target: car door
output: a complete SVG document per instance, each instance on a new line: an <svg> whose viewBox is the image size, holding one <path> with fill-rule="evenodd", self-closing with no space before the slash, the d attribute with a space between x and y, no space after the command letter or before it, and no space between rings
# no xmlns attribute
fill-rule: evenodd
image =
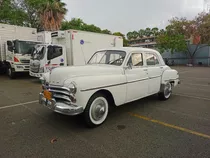
<svg viewBox="0 0 210 158"><path fill-rule="evenodd" d="M46 64L45 64L47 71L49 71L57 67L62 66L66 66L65 50L64 47L60 46L55 46L51 45L49 46L48 47L47 56L46 60Z"/></svg>
<svg viewBox="0 0 210 158"><path fill-rule="evenodd" d="M158 57L155 53L151 52L146 52L145 55L148 74L149 78L149 82L148 85L149 83L148 91L149 95L151 95L159 92L160 88L161 78L163 69L161 68L164 68L160 65L160 61Z"/></svg>
<svg viewBox="0 0 210 158"><path fill-rule="evenodd" d="M148 79L147 68L145 68L145 64L143 58L143 54L140 52L134 52L133 54L132 52L127 62L127 64L128 68L125 71L126 78L127 80L127 85L126 83L127 88L126 97L127 95L126 101L128 102L136 100L144 97L147 96L148 90Z"/></svg>

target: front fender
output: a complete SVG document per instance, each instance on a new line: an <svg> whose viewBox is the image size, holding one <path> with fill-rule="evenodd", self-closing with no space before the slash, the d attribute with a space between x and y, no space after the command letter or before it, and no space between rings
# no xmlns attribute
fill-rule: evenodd
<svg viewBox="0 0 210 158"><path fill-rule="evenodd" d="M87 104L88 101L93 94L100 90L108 90L113 96L115 103L117 106L122 104L125 103L126 95L126 79L125 75L121 74L122 75L116 74L118 75L109 75L91 76L87 76L75 78L71 78L71 81L73 81L76 83L77 89L76 97L77 99L77 103L85 108Z"/></svg>

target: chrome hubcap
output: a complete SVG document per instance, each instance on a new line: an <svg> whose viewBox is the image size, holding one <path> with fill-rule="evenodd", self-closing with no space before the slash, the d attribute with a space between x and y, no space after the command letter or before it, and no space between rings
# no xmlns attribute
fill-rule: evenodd
<svg viewBox="0 0 210 158"><path fill-rule="evenodd" d="M168 83L165 85L164 94L167 99L171 94L172 90L171 85L172 84Z"/></svg>
<svg viewBox="0 0 210 158"><path fill-rule="evenodd" d="M91 113L92 117L95 121L99 121L104 115L107 109L106 108L106 104L105 106L106 103L102 100L97 100L93 106L91 110Z"/></svg>

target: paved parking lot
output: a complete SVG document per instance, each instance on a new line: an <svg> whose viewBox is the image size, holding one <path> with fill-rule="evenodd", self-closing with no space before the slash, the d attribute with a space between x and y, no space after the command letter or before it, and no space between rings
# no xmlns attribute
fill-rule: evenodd
<svg viewBox="0 0 210 158"><path fill-rule="evenodd" d="M40 83L34 79L26 76L13 80L9 80L6 76L0 75L0 157L2 158L45 157L63 157L82 158L86 157L95 158L145 158L167 158L171 157L210 158L210 68L173 67L179 71L181 78L181 85L174 89L172 97L167 101L159 101L155 95L114 109L110 114L106 122L100 127L93 129L87 129L84 124L81 116L69 117L53 113L44 107L40 106L37 101L40 88Z"/></svg>

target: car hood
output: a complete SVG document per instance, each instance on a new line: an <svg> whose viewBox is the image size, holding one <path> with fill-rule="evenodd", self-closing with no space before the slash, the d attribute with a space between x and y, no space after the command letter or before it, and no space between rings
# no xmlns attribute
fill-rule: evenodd
<svg viewBox="0 0 210 158"><path fill-rule="evenodd" d="M72 79L78 77L90 76L103 75L111 75L122 74L122 68L117 66L107 65L86 65L84 66L74 66L60 67L53 69L49 75L49 83L55 85L63 85L66 80L68 79Z"/></svg>

